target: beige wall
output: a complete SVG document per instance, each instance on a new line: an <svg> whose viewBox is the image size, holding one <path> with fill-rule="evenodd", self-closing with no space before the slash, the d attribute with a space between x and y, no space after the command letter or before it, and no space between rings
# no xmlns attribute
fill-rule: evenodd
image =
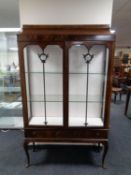
<svg viewBox="0 0 131 175"><path fill-rule="evenodd" d="M20 15L21 25L26 24L107 24L111 25L112 10L112 6L113 0L20 0Z"/></svg>

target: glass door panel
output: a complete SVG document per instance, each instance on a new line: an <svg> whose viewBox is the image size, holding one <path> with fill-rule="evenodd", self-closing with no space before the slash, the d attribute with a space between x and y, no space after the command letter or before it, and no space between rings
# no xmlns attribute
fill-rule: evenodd
<svg viewBox="0 0 131 175"><path fill-rule="evenodd" d="M21 91L20 85L19 68L18 53L17 42L17 37L16 32L0 32L0 128L22 128L23 126L22 108L21 99Z"/></svg>
<svg viewBox="0 0 131 175"><path fill-rule="evenodd" d="M96 45L94 46L90 49L86 48L84 45L76 46L75 45L70 48L69 53L69 126L103 126L104 110L105 97L106 87L107 70L108 58L108 53L106 47L102 45Z"/></svg>
<svg viewBox="0 0 131 175"><path fill-rule="evenodd" d="M44 50L44 51L38 46L34 45L30 45L24 49L25 67L25 73L26 81L27 93L28 109L29 124L32 125L57 125L63 125L63 55L62 50L59 46L55 45L48 45ZM43 59L45 56L46 61L41 60L43 56Z"/></svg>

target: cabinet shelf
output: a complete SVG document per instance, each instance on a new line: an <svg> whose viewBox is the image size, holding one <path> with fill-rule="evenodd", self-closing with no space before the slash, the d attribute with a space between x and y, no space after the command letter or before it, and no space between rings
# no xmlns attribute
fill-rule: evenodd
<svg viewBox="0 0 131 175"><path fill-rule="evenodd" d="M69 127L85 127L84 120L84 118L80 117L71 117L69 120ZM63 125L63 122L62 117L48 117L47 115L47 124L46 126L57 126L55 125L59 126ZM102 118L94 117L89 117L88 120L88 127L97 126L101 127L103 126L103 122ZM32 125L36 125L45 126L44 120L44 117L32 117L30 120L29 124Z"/></svg>
<svg viewBox="0 0 131 175"><path fill-rule="evenodd" d="M69 72L69 74L75 74L73 75L77 74L76 75L80 74L81 75L82 74L87 75L87 74L86 72ZM90 75L106 75L104 73L100 73L96 72L97 73L93 72L91 72L87 73Z"/></svg>
<svg viewBox="0 0 131 175"><path fill-rule="evenodd" d="M51 125L54 126L52 125L56 126L60 126L63 125L63 118L61 117L46 117L48 118L47 123L46 127L47 126ZM45 125L44 121L44 117L32 117L30 120L29 124L32 125L40 125L44 126Z"/></svg>
<svg viewBox="0 0 131 175"><path fill-rule="evenodd" d="M75 75L81 74L79 75L83 74L85 75L88 73L84 72L69 72L69 74L77 74ZM96 75L102 75L106 76L106 74L104 73L96 73L98 72L94 73L96 72L92 72L87 74ZM63 74L63 72L45 72L45 74ZM24 72L27 74L43 74L43 72Z"/></svg>
<svg viewBox="0 0 131 175"><path fill-rule="evenodd" d="M85 103L86 99L85 95L70 95L69 102L80 103ZM49 102L62 102L63 100L63 96L61 95L47 95L46 97L46 101ZM33 95L29 98L28 96L27 101L32 102L44 102L44 96L42 95ZM88 102L93 103L101 103L105 101L101 100L101 96L99 95L89 95Z"/></svg>
<svg viewBox="0 0 131 175"><path fill-rule="evenodd" d="M83 103L84 101L84 104L86 100L86 96L84 95L70 95L69 98L69 102L82 102ZM88 95L88 102L93 103L101 103L104 101L101 99L101 95Z"/></svg>
<svg viewBox="0 0 131 175"><path fill-rule="evenodd" d="M61 99L63 99L62 95L46 95L46 102L62 102L63 100ZM42 95L33 95L29 98L30 97L27 97L27 101L32 102L44 102L44 96Z"/></svg>
<svg viewBox="0 0 131 175"><path fill-rule="evenodd" d="M85 127L85 122L84 118L80 117L70 117L69 120L69 126L72 127L70 126L75 127L81 126L79 127ZM93 127L97 126L98 127L102 127L103 126L103 122L102 118L98 117L100 118L96 117L88 117L87 123L89 124L86 126L90 127L94 126Z"/></svg>
<svg viewBox="0 0 131 175"><path fill-rule="evenodd" d="M57 74L64 74L61 72L45 72L45 74L54 74L52 75ZM27 74L43 74L43 72L24 72Z"/></svg>

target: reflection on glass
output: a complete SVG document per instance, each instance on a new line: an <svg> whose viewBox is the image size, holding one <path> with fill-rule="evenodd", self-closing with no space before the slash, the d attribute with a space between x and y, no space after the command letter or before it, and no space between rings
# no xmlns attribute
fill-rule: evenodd
<svg viewBox="0 0 131 175"><path fill-rule="evenodd" d="M108 62L105 45L104 47L103 45L98 45L94 46L90 49L87 48L83 45L82 45L78 47L72 46L69 51L69 126L103 126L103 119L104 115L103 113L104 109L105 95L106 86L107 66Z"/></svg>
<svg viewBox="0 0 131 175"><path fill-rule="evenodd" d="M30 45L24 49L25 67L26 84L27 92L28 109L29 124L32 125L63 125L63 89L62 79L63 77L63 72L62 68L63 56L62 50L59 46L55 45L51 45L47 46L44 50L42 49L38 46L34 45Z"/></svg>
<svg viewBox="0 0 131 175"><path fill-rule="evenodd" d="M12 32L0 32L0 127L2 128L23 127L22 117L22 113L21 94L20 82L19 71L18 53L17 42L17 38L16 33Z"/></svg>

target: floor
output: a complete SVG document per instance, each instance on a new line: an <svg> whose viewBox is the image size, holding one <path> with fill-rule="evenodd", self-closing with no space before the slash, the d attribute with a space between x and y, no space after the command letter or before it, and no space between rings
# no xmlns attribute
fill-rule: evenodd
<svg viewBox="0 0 131 175"><path fill-rule="evenodd" d="M24 136L23 131L21 130L16 131L0 132L0 144L1 142L0 151L0 175L30 175L28 174L35 175L43 175L41 174L50 175L83 175L87 174L92 175L131 175L131 120L127 118L123 115L124 111L124 101L114 104L112 102L111 115L110 129L109 140L109 151L107 155L106 162L106 169L102 169L100 165L101 165L101 153L91 150L84 146L69 146L57 147L57 146L49 148L47 147L43 150L36 152L32 152L30 149L31 161L32 166L28 168L25 168L25 162L26 158L23 149L22 144Z"/></svg>

